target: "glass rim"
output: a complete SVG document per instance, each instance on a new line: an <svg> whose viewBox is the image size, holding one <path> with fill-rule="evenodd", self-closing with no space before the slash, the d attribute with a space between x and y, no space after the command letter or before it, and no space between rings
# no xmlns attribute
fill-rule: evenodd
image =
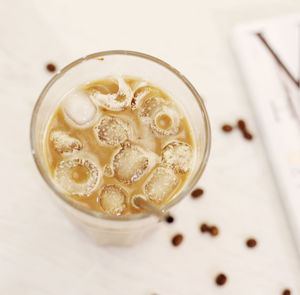
<svg viewBox="0 0 300 295"><path fill-rule="evenodd" d="M142 213L123 216L112 216L83 207L76 202L59 191L51 180L50 176L45 173L40 159L36 152L36 146L35 133L34 129L36 124L37 116L38 111L47 93L54 83L68 71L77 65L85 61L109 55L128 55L149 60L163 66L177 76L188 88L192 92L193 96L198 104L203 115L205 135L206 142L202 160L193 177L190 181L189 185L182 189L179 194L166 204L160 207L165 210L168 210L181 201L185 196L189 194L191 190L200 178L206 166L210 152L211 144L211 130L208 115L203 100L197 91L188 79L176 69L169 64L158 58L144 53L134 51L122 50L110 50L106 51L102 51L87 55L76 60L67 65L56 73L46 85L39 96L35 104L32 114L30 126L30 137L31 151L36 165L42 177L51 189L60 199L81 212L97 218L118 221L128 221L144 219L152 215L149 213Z"/></svg>

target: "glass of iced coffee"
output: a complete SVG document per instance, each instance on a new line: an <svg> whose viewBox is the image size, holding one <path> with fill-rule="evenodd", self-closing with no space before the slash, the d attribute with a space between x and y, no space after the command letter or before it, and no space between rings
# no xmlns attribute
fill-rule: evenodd
<svg viewBox="0 0 300 295"><path fill-rule="evenodd" d="M31 143L33 156L40 173L54 194L54 199L71 219L94 239L99 245L132 245L154 230L158 226L159 219L146 209L143 203L164 212L170 209L186 196L199 179L206 165L210 148L210 130L208 117L203 101L195 89L185 77L165 62L145 54L127 51L107 51L89 55L72 63L56 74L43 90L34 108L31 124Z"/></svg>

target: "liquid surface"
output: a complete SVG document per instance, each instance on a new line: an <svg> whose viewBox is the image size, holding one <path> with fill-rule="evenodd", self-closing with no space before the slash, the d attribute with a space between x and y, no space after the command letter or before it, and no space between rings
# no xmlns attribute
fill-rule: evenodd
<svg viewBox="0 0 300 295"><path fill-rule="evenodd" d="M111 215L125 215L138 213L142 211L132 206L131 200L134 195L142 195L147 199L159 206L168 202L180 191L189 174L194 151L193 139L188 121L181 109L176 102L160 89L141 79L130 78L112 77L90 83L79 87L66 94L52 118L48 127L45 145L50 173L57 185L65 195L79 202L85 207Z"/></svg>

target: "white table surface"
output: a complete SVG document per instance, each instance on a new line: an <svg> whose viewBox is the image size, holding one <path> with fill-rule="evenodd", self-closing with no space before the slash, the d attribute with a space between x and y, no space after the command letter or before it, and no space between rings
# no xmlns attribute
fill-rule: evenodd
<svg viewBox="0 0 300 295"><path fill-rule="evenodd" d="M266 157L259 134L232 51L229 38L233 27L239 23L291 13L300 12L300 1L294 0L156 1L98 1L94 0L76 1L0 0L0 7L0 132L1 136L0 153L1 164L0 175L0 294L80 294L163 295L230 294L257 295L280 294L283 288L290 287L295 295L300 293L300 278L299 261ZM49 190L39 175L31 157L29 143L29 123L33 106L41 90L51 76L44 68L47 61L53 61L60 68L73 60L86 54L107 49L127 49L145 52L165 60L177 68L188 77L205 99L211 120L213 135L213 145L209 164L199 184L205 189L205 196L197 201L187 197L174 211L176 223L169 225L162 224L157 232L146 240L132 248L98 248L68 221L52 202ZM240 117L245 118L256 136L253 142L245 142L237 131L227 136L219 130L223 122L233 122ZM200 233L198 228L201 221L219 225L220 235L215 238ZM176 232L182 232L186 238L178 249L171 246L170 239ZM226 273L229 279L226 285L218 288L214 283L214 276L220 272ZM251 250L245 247L245 239L251 236L257 237L258 247Z"/></svg>

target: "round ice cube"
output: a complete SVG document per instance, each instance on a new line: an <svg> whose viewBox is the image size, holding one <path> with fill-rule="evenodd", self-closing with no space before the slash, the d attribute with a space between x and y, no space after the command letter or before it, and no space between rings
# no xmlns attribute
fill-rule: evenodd
<svg viewBox="0 0 300 295"><path fill-rule="evenodd" d="M124 183L130 184L139 180L149 169L155 165L157 159L154 153L147 152L140 147L136 145L132 144L128 141L127 141L122 144L120 149L115 155L112 162L113 166L114 174L115 178Z"/></svg>
<svg viewBox="0 0 300 295"><path fill-rule="evenodd" d="M139 108L139 116L142 120L147 122L151 122L152 115L165 104L165 100L162 98L154 96L152 96L144 99L141 103Z"/></svg>
<svg viewBox="0 0 300 295"><path fill-rule="evenodd" d="M153 170L151 174L146 181L143 188L145 196L150 200L158 204L159 204L167 200L170 195L175 188L177 184L177 178L173 170L167 167L163 167L159 166Z"/></svg>
<svg viewBox="0 0 300 295"><path fill-rule="evenodd" d="M131 108L132 110L136 110L140 104L143 99L149 94L151 93L151 88L147 86L148 84L148 83L144 81L140 81L142 82L135 83L132 88L133 92L133 97L131 101Z"/></svg>
<svg viewBox="0 0 300 295"><path fill-rule="evenodd" d="M73 126L77 128L85 128L89 127L98 119L99 115L99 111L90 99L87 94L82 91L77 90L68 94L63 100L62 105L63 111L68 122Z"/></svg>
<svg viewBox="0 0 300 295"><path fill-rule="evenodd" d="M106 109L114 111L121 111L125 109L130 105L133 95L132 91L130 87L122 77L117 76L111 78L114 82L118 84L118 91L115 93L104 93L100 91L93 90L90 94L91 99L98 105Z"/></svg>
<svg viewBox="0 0 300 295"><path fill-rule="evenodd" d="M52 131L50 135L50 141L52 141L54 148L58 153L66 155L71 154L77 152L83 148L82 144L79 140L75 138L70 136L65 132L57 130L58 131Z"/></svg>
<svg viewBox="0 0 300 295"><path fill-rule="evenodd" d="M152 120L150 124L153 133L157 136L169 136L174 135L179 132L179 128L180 118L178 112L173 108L165 106L161 106L163 107L158 108L156 112L152 115Z"/></svg>
<svg viewBox="0 0 300 295"><path fill-rule="evenodd" d="M61 161L56 168L54 173L54 177L56 181L59 185L66 193L74 195L83 196L89 196L97 187L99 183L101 175L101 171L99 167L94 163L90 160L81 158L74 158Z"/></svg>
<svg viewBox="0 0 300 295"><path fill-rule="evenodd" d="M127 199L127 194L126 192L121 186L113 184L107 184L101 189L98 200L102 208L105 212L106 213L110 215L121 215L124 210L126 209Z"/></svg>
<svg viewBox="0 0 300 295"><path fill-rule="evenodd" d="M105 145L109 145L114 146L118 145L128 139L128 135L129 127L127 123L122 120L118 118L107 116L101 118L100 122L94 128L95 133L97 138L98 139L100 144Z"/></svg>
<svg viewBox="0 0 300 295"><path fill-rule="evenodd" d="M183 174L189 171L190 167L191 167L192 157L192 147L188 144L183 142L177 141L172 141L165 146L162 151L162 162L166 165L173 169L176 173L180 173Z"/></svg>

